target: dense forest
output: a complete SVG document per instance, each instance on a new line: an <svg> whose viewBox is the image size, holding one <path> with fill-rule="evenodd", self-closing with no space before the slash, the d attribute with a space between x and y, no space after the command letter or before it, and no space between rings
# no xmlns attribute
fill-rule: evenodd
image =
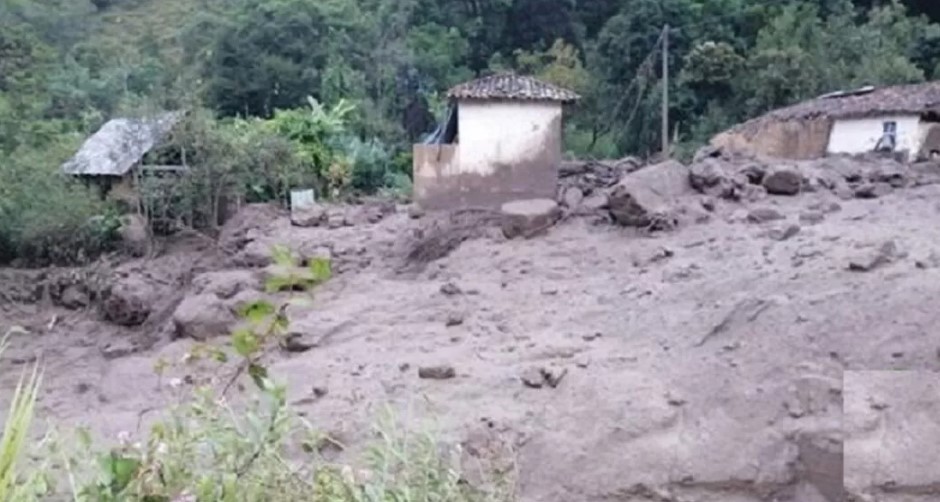
<svg viewBox="0 0 940 502"><path fill-rule="evenodd" d="M602 157L656 154L660 141L661 51L667 23L671 124L678 155L690 151L715 132L755 114L828 91L858 86L925 81L940 73L940 5L930 0L540 0L0 0L0 258L44 255L65 236L102 245L113 228L103 216L110 210L79 186L68 183L55 173L86 137L111 117L180 109L189 110L185 133L176 138L197 153L189 162L211 171L178 197L177 203L196 205L222 173L235 180L249 200L270 200L299 180L313 180L325 195L409 189L410 144L432 130L445 109L447 87L475 76L508 70L531 74L578 91L585 98L570 111L565 140L571 155Z"/></svg>

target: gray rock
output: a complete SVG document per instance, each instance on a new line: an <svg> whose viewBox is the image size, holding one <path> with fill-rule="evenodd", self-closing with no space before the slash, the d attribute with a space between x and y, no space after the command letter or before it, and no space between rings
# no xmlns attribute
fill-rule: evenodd
<svg viewBox="0 0 940 502"><path fill-rule="evenodd" d="M851 260L848 267L850 271L863 272L867 272L896 261L904 257L904 254L900 252L894 241L886 241L879 246L868 253Z"/></svg>
<svg viewBox="0 0 940 502"><path fill-rule="evenodd" d="M150 285L136 278L128 278L117 283L107 294L101 306L104 318L112 323L124 326L136 326L144 323L150 315L152 302L149 293L152 289Z"/></svg>
<svg viewBox="0 0 940 502"><path fill-rule="evenodd" d="M502 231L506 238L529 237L545 230L555 224L561 216L561 211L556 202L548 199L532 199L509 202L501 206L502 224Z"/></svg>
<svg viewBox="0 0 940 502"><path fill-rule="evenodd" d="M799 220L801 223L808 224L812 225L820 223L825 220L825 216L822 212L813 210L801 212L799 216Z"/></svg>
<svg viewBox="0 0 940 502"><path fill-rule="evenodd" d="M456 372L453 366L447 365L441 365L437 366L423 366L418 368L418 374L419 378L424 379L444 380L451 379L456 377Z"/></svg>
<svg viewBox="0 0 940 502"><path fill-rule="evenodd" d="M581 203L580 212L586 212L591 213L606 209L609 207L609 196L604 192L598 191L586 197Z"/></svg>
<svg viewBox="0 0 940 502"><path fill-rule="evenodd" d="M786 167L778 167L770 171L764 176L762 184L769 194L778 195L797 195L801 190L803 177L799 170L791 166Z"/></svg>
<svg viewBox="0 0 940 502"><path fill-rule="evenodd" d="M893 191L892 186L886 183L878 182L873 183L866 183L861 185L855 189L854 194L856 198L865 199L872 199L881 197L887 195Z"/></svg>
<svg viewBox="0 0 940 502"><path fill-rule="evenodd" d="M461 288L454 283L448 282L441 286L440 292L446 296L453 296L462 294Z"/></svg>
<svg viewBox="0 0 940 502"><path fill-rule="evenodd" d="M81 309L89 306L91 302L87 289L83 286L78 284L73 284L66 287L62 292L58 302L63 307L74 310Z"/></svg>
<svg viewBox="0 0 940 502"><path fill-rule="evenodd" d="M416 204L408 206L407 214L410 219L418 219L422 218L425 214L425 210Z"/></svg>
<svg viewBox="0 0 940 502"><path fill-rule="evenodd" d="M260 289L259 279L257 274L253 271L249 270L225 270L200 274L193 279L193 287L196 293L208 293L213 294L222 299L228 299L233 297L242 291L252 291Z"/></svg>
<svg viewBox="0 0 940 502"><path fill-rule="evenodd" d="M584 193L579 187L569 187L564 192L562 199L562 203L569 209L575 209L579 207L584 198Z"/></svg>
<svg viewBox="0 0 940 502"><path fill-rule="evenodd" d="M456 312L452 312L448 314L445 322L445 326L452 327L460 325L464 323L464 317L462 313Z"/></svg>
<svg viewBox="0 0 940 502"><path fill-rule="evenodd" d="M211 294L201 294L203 295L188 296L181 302L174 312L172 318L177 338L190 338L198 340L206 340L214 337L227 335L236 319L232 312L219 298Z"/></svg>
<svg viewBox="0 0 940 502"><path fill-rule="evenodd" d="M747 215L747 221L754 223L762 223L784 219L785 219L785 216L777 210L769 207L758 207L760 208L755 208L749 211Z"/></svg>
<svg viewBox="0 0 940 502"><path fill-rule="evenodd" d="M327 218L327 212L326 208L318 204L313 205L305 208L292 210L290 220L292 225L300 227L316 227L326 222Z"/></svg>
<svg viewBox="0 0 940 502"><path fill-rule="evenodd" d="M645 228L653 230L668 230L678 226L676 199L688 193L691 189L688 169L679 163L670 161L647 167L624 177L609 194L609 209L614 221L621 225Z"/></svg>
<svg viewBox="0 0 940 502"><path fill-rule="evenodd" d="M128 340L117 340L108 343L101 347L101 353L104 358L108 360L125 357L138 351L139 349L136 343Z"/></svg>
<svg viewBox="0 0 940 502"><path fill-rule="evenodd" d="M769 234L772 239L779 241L784 241L789 239L797 235L801 231L801 227L795 224L791 224L784 227L771 230Z"/></svg>

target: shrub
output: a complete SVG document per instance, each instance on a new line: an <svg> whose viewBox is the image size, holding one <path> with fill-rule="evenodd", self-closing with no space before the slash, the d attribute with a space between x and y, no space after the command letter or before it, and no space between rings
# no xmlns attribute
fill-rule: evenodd
<svg viewBox="0 0 940 502"><path fill-rule="evenodd" d="M28 485L16 485L17 465L24 453L28 434L40 385L41 375L37 365L29 372L24 371L13 393L7 412L6 420L0 440L0 500L5 502L20 500L27 495ZM0 343L0 356L7 346L9 332Z"/></svg>

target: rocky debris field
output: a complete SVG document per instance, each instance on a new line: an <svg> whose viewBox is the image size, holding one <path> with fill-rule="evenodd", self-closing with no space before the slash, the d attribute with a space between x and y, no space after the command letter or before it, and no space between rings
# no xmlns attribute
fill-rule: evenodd
<svg viewBox="0 0 940 502"><path fill-rule="evenodd" d="M940 442L940 339L934 329L940 317L931 300L940 297L940 170L934 165L902 165L889 160L836 158L790 163L732 157L706 149L689 165L622 166L613 178L611 165L590 163L562 173L558 201L522 201L497 211L432 214L378 200L355 206L321 206L293 215L270 206L249 206L223 229L217 241L189 240L174 243L157 258L102 263L84 269L0 270L0 327L19 326L0 366L0 386L11 389L23 364L41 357L47 369L39 413L61 423L86 424L107 438L135 429L174 394L152 369L159 359L178 359L197 339L222 340L239 306L262 295L274 245L287 245L298 263L329 256L337 275L315 291L312 305L290 307L291 334L271 372L290 383L290 401L312 421L354 451L365 440L378 412L389 404L409 426L422 427L430 418L445 440L461 443L470 459L506 455L515 466L520 501L818 502L853 501L917 502L940 499L937 447Z"/></svg>

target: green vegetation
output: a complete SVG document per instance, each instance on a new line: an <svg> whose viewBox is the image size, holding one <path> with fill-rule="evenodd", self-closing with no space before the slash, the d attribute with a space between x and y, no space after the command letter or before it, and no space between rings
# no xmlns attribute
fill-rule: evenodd
<svg viewBox="0 0 940 502"><path fill-rule="evenodd" d="M58 167L86 137L110 117L173 109L189 110L189 126L176 138L193 170L182 187L157 187L151 192L147 211L200 228L216 226L223 193L252 201L285 200L290 187L313 186L322 198L386 190L408 192L410 144L432 129L444 110L446 88L474 76L507 69L532 74L576 90L585 98L571 110L566 128L569 150L579 156L655 155L660 145L660 43L664 24L669 23L670 113L679 152L688 152L719 130L761 112L834 90L860 86L915 82L938 77L940 55L940 8L925 0L791 0L772 2L758 0L337 0L0 0L0 261L23 258L33 262L79 261L109 248L110 227L91 231L87 221L110 210L89 192L57 175Z"/></svg>

